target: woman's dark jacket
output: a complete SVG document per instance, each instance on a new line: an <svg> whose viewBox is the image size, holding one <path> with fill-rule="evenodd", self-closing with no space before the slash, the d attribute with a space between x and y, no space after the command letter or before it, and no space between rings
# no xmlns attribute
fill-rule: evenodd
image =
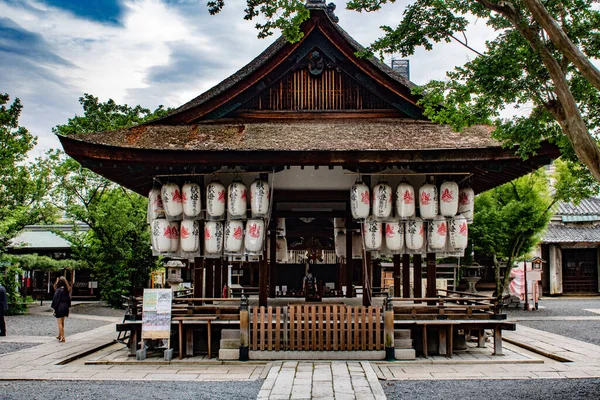
<svg viewBox="0 0 600 400"><path fill-rule="evenodd" d="M70 296L68 292L64 287L60 287L55 292L51 306L52 309L54 309L56 318L68 317L69 313L69 308L71 305L71 300Z"/></svg>

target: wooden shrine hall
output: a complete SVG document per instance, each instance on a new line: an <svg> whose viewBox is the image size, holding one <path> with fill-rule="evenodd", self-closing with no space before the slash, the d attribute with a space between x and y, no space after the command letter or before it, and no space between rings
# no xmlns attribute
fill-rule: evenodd
<svg viewBox="0 0 600 400"><path fill-rule="evenodd" d="M365 50L344 31L324 1L309 0L306 5L312 16L301 25L305 36L295 44L280 38L247 65L214 87L159 119L127 129L81 135L58 136L66 153L91 170L144 196L168 182L181 185L192 181L202 189L202 201L206 186L217 179L225 187L240 180L248 189L256 178L267 182L270 188L268 216L264 217L265 227L272 234L263 237L262 251L251 255L206 257L201 248L193 258L195 281L194 297L220 297L227 274L227 265L252 264L258 272L259 306L266 306L283 282L288 264L277 264L277 219L284 218L288 221L288 239L318 242L322 249L334 250L334 219L345 219L344 231L359 231L364 221L353 217L350 190L359 178L370 190L383 181L393 189L403 182L417 189L426 183L439 186L448 180L477 194L534 171L559 156L558 147L544 141L535 154L524 160L517 155L517 148L506 148L491 137L493 126L473 126L459 133L446 126L429 121L411 90L415 85L393 69L373 58L358 58L355 53ZM394 293L405 298L439 298L436 288L436 252L440 257L445 251L433 251L425 244L422 251L398 252L390 255L394 266ZM373 262L379 255L363 248L357 257L353 234L346 234L344 254L339 254L333 268L335 289L347 297L356 296L352 288L362 286L363 306L371 305ZM202 243L202 225L214 222L199 218L199 239ZM426 290L421 287L422 268L426 271ZM413 264L414 288L410 287L410 264ZM298 285L305 274L303 269L298 276ZM319 279L318 266L313 266L314 272ZM249 210L243 221L250 221ZM389 202L398 200L390 194Z"/></svg>

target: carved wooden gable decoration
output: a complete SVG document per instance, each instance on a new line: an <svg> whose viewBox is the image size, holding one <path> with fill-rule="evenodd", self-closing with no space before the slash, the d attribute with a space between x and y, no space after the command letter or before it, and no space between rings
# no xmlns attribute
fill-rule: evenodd
<svg viewBox="0 0 600 400"><path fill-rule="evenodd" d="M225 118L302 118L309 112L328 112L328 117L333 112L342 117L362 115L367 116L424 119L421 106L416 105L418 98L410 93L413 84L377 60L360 58L356 54L362 47L337 25L337 19L332 13L332 9L319 0L308 1L307 7L311 10L311 18L302 25L304 36L300 42L292 44L281 38L245 67L212 89L182 106L166 117L155 122L162 124L186 124Z"/></svg>

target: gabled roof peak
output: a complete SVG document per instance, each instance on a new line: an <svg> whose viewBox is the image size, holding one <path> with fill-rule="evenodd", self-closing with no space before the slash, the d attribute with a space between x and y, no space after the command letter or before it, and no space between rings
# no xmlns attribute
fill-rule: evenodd
<svg viewBox="0 0 600 400"><path fill-rule="evenodd" d="M334 13L336 7L335 3L331 2L327 4L325 0L307 0L305 7L310 10L323 10L334 23L338 23L339 19Z"/></svg>

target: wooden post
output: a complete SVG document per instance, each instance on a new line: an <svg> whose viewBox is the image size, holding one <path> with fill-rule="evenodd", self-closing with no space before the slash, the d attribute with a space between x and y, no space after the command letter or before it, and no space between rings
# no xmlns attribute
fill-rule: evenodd
<svg viewBox="0 0 600 400"><path fill-rule="evenodd" d="M427 280L426 297L437 297L436 278L436 253L427 253L427 268L426 270Z"/></svg>
<svg viewBox="0 0 600 400"><path fill-rule="evenodd" d="M394 293L394 297L400 297L401 295L401 274L400 270L401 260L401 256L399 255L394 255L393 258L393 271Z"/></svg>
<svg viewBox="0 0 600 400"><path fill-rule="evenodd" d="M268 276L269 283L268 287L269 297L274 298L276 297L275 289L276 283L276 264L277 238L275 228L271 232L270 236L269 259L270 257L269 266L269 278Z"/></svg>
<svg viewBox="0 0 600 400"><path fill-rule="evenodd" d="M213 292L212 297L216 298L220 298L221 296L222 284L222 259L218 258L220 259L215 259L214 282L214 284L212 294Z"/></svg>
<svg viewBox="0 0 600 400"><path fill-rule="evenodd" d="M268 284L267 280L268 270L266 255L266 248L261 259L259 263L259 307L267 307L268 289Z"/></svg>
<svg viewBox="0 0 600 400"><path fill-rule="evenodd" d="M388 296L384 301L384 305L385 309L384 314L384 341L386 356L386 361L395 361L395 346L394 342L395 338L394 333L394 316L392 298Z"/></svg>
<svg viewBox="0 0 600 400"><path fill-rule="evenodd" d="M223 286L228 286L229 276L229 264L227 260L223 258L222 262L221 271L221 287L220 292L218 297L222 297L223 293L222 292ZM226 297L228 297L228 292L227 290Z"/></svg>
<svg viewBox="0 0 600 400"><path fill-rule="evenodd" d="M362 300L363 306L371 306L372 290L372 261L370 252L365 252L365 255L363 259L363 275L364 273L363 282L363 293Z"/></svg>
<svg viewBox="0 0 600 400"><path fill-rule="evenodd" d="M372 269L373 273L372 282L372 288L375 287L383 288L382 283L382 272L381 261L377 260L372 263L373 267Z"/></svg>
<svg viewBox="0 0 600 400"><path fill-rule="evenodd" d="M503 351L502 338L501 329L497 327L493 330L494 332L494 351L493 355L499 356L503 356Z"/></svg>
<svg viewBox="0 0 600 400"><path fill-rule="evenodd" d="M250 341L249 320L249 313L248 300L245 295L242 295L240 307L240 344L239 361L249 361L249 345Z"/></svg>
<svg viewBox="0 0 600 400"><path fill-rule="evenodd" d="M215 261L214 259L206 259L205 264L205 292L207 297L213 297L214 289L213 271L214 267ZM206 304L212 304L212 301L207 301Z"/></svg>
<svg viewBox="0 0 600 400"><path fill-rule="evenodd" d="M352 250L352 230L350 229L352 225L352 217L350 213L347 213L346 218L346 274L345 278L346 292L346 298L353 298L353 274L354 270L353 265Z"/></svg>
<svg viewBox="0 0 600 400"><path fill-rule="evenodd" d="M414 297L419 298L423 297L422 294L422 256L419 254L415 254L413 257L413 270L414 292ZM414 303L420 303L419 301Z"/></svg>
<svg viewBox="0 0 600 400"><path fill-rule="evenodd" d="M200 257L196 257L194 260L194 287L193 296L196 298L200 298L204 297L203 294L203 274L204 270L203 265L204 259Z"/></svg>
<svg viewBox="0 0 600 400"><path fill-rule="evenodd" d="M410 254L403 254L402 257L402 298L411 298L410 291Z"/></svg>

